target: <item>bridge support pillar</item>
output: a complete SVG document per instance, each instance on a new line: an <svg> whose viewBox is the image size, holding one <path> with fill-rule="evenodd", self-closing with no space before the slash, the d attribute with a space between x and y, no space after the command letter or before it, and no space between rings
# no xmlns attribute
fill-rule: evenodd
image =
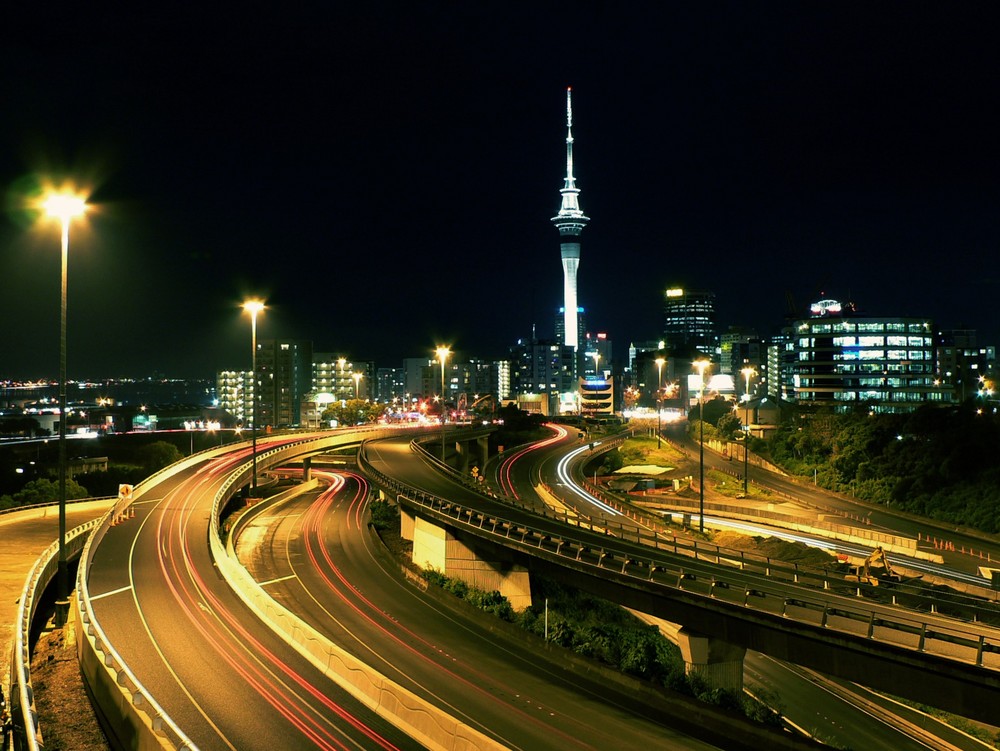
<svg viewBox="0 0 1000 751"><path fill-rule="evenodd" d="M481 472L483 471L489 458L489 443L488 436L484 436L477 439L476 443L479 450L478 465Z"/></svg>
<svg viewBox="0 0 1000 751"><path fill-rule="evenodd" d="M307 482L311 480L311 457L306 457L303 461L303 482Z"/></svg>
<svg viewBox="0 0 1000 751"><path fill-rule="evenodd" d="M521 566L471 547L453 535L451 531L418 516L411 516L412 521L410 526L413 544L412 561L421 567L435 569L449 577L458 579L473 587L488 592L497 591L509 600L515 611L523 610L532 604L529 571ZM405 530L408 524L405 512L401 517L401 527Z"/></svg>
<svg viewBox="0 0 1000 751"><path fill-rule="evenodd" d="M455 460L455 469L462 475L467 475L469 472L469 453L467 443L462 441L456 441L455 446L456 453Z"/></svg>
<svg viewBox="0 0 1000 751"><path fill-rule="evenodd" d="M414 538L415 516L401 505L399 505L400 517L400 534L403 539L413 542Z"/></svg>
<svg viewBox="0 0 1000 751"><path fill-rule="evenodd" d="M715 638L703 635L682 627L677 634L677 640L685 665L687 675L699 675L710 686L727 690L740 694L743 690L743 664L746 648Z"/></svg>

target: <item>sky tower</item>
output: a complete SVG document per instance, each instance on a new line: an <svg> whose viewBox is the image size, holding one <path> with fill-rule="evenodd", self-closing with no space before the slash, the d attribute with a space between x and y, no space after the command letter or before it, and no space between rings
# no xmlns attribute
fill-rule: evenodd
<svg viewBox="0 0 1000 751"><path fill-rule="evenodd" d="M551 220L559 231L562 263L564 274L564 344L579 348L578 304L577 297L577 277L580 255L580 236L589 219L580 208L578 198L579 190L576 186L573 170L573 150L571 86L566 91L567 125L566 150L567 154L567 166L564 186L560 191L562 197L560 211Z"/></svg>

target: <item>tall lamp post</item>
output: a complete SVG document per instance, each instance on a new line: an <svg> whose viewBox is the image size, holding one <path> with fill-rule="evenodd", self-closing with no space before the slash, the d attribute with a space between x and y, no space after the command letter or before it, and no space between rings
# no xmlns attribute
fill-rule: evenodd
<svg viewBox="0 0 1000 751"><path fill-rule="evenodd" d="M341 357L337 359L338 369L335 379L335 394L338 398L345 399L344 391L347 389L342 383L345 377L346 358Z"/></svg>
<svg viewBox="0 0 1000 751"><path fill-rule="evenodd" d="M699 446L700 450L699 473L699 531L704 533L704 421L703 406L704 384L705 386L704 374L710 365L710 361L702 359L694 362L693 365L699 372L699 425L700 431Z"/></svg>
<svg viewBox="0 0 1000 751"><path fill-rule="evenodd" d="M661 423L662 401L662 369L666 362L666 358L660 357L655 360L657 366L658 374L657 403L657 443L659 449L661 446Z"/></svg>
<svg viewBox="0 0 1000 751"><path fill-rule="evenodd" d="M61 224L61 298L60 321L59 411L59 480L58 484L59 520L59 541L57 579L56 619L60 627L67 620L69 602L69 586L65 539L66 535L66 483L67 475L66 442L67 405L66 386L67 354L67 296L69 229L70 222L75 218L83 215L87 208L83 198L65 192L50 195L44 200L43 207L48 217L58 219Z"/></svg>
<svg viewBox="0 0 1000 751"><path fill-rule="evenodd" d="M744 395L745 408L744 431L744 442L743 447L744 459L743 488L744 496L748 495L748 443L750 435L749 428L750 381L752 376L756 374L755 369L748 366L740 370L746 381L746 387Z"/></svg>
<svg viewBox="0 0 1000 751"><path fill-rule="evenodd" d="M264 302L256 299L243 302L243 310L250 314L251 322L252 363L251 374L251 382L253 390L252 397L252 413L251 417L252 439L252 464L251 497L256 497L257 487L256 423L258 388L256 372L257 328L257 315L265 309Z"/></svg>
<svg viewBox="0 0 1000 751"><path fill-rule="evenodd" d="M437 346L435 352L440 362L441 378L441 458L443 463L445 460L445 442L444 427L446 420L445 378L445 365L447 357L450 355L450 349L446 346Z"/></svg>
<svg viewBox="0 0 1000 751"><path fill-rule="evenodd" d="M354 381L355 389L355 400L359 400L359 383L362 377L362 373L358 372L352 373L352 377Z"/></svg>

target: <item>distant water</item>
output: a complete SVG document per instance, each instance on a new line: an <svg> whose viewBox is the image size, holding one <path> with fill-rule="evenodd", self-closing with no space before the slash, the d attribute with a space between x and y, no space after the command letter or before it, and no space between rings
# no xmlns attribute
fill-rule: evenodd
<svg viewBox="0 0 1000 751"><path fill-rule="evenodd" d="M79 403L95 404L102 399L109 399L116 405L162 405L175 404L212 406L216 397L215 381L207 379L147 379L137 380L116 379L98 382L71 382L67 384L67 400L70 404ZM0 409L19 409L28 404L45 400L59 400L58 384L34 384L26 386L0 380Z"/></svg>

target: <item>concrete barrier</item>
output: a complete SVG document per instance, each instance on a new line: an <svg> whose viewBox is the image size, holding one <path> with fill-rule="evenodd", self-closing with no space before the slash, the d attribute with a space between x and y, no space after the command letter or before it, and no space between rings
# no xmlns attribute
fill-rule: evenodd
<svg viewBox="0 0 1000 751"><path fill-rule="evenodd" d="M458 751L478 749L499 751L507 747L456 719L410 691L395 683L333 643L325 636L271 598L238 561L235 554L233 541L252 516L272 508L293 496L289 494L285 497L259 505L243 514L233 529L224 550L217 535L211 535L211 547L220 571L231 587L255 613L289 644L344 690L428 748L443 751ZM215 503L219 508L226 500L221 493Z"/></svg>
<svg viewBox="0 0 1000 751"><path fill-rule="evenodd" d="M57 574L59 543L57 539L39 557L27 575L18 604L11 660L11 717L14 727L14 733L29 751L44 749L43 736L35 704L30 672L31 655L30 650L30 628L36 612L39 598ZM89 533L97 526L99 520L94 520L68 531L65 538L67 560L72 560L79 556Z"/></svg>
<svg viewBox="0 0 1000 751"><path fill-rule="evenodd" d="M165 749L195 750L194 745L145 688L113 647L96 618L91 607L87 577L92 555L122 508L117 502L97 523L81 554L73 605L79 628L77 636L77 653L83 678L86 683L96 710L103 719L102 725L117 747L147 751ZM133 499L142 495L136 492Z"/></svg>

